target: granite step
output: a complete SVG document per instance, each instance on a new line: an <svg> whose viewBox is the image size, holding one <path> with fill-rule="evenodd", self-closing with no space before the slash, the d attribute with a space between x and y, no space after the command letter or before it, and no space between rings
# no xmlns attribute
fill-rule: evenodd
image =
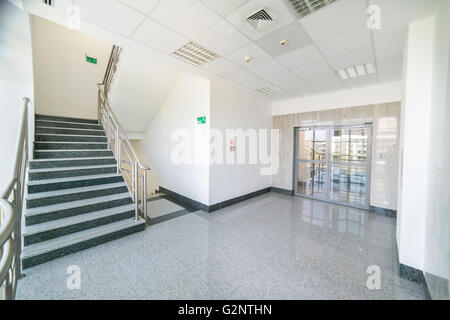
<svg viewBox="0 0 450 320"><path fill-rule="evenodd" d="M36 114L35 116L35 120L52 121L70 122L83 123L94 124L98 124L98 120L96 119L89 119L77 118L65 117L48 115Z"/></svg>
<svg viewBox="0 0 450 320"><path fill-rule="evenodd" d="M27 186L28 193L30 194L42 192L52 191L85 187L99 185L122 182L124 181L122 174L117 174L115 169L110 173L102 174L98 174L98 172L94 175L68 176L70 177L62 178L45 179L28 181Z"/></svg>
<svg viewBox="0 0 450 320"><path fill-rule="evenodd" d="M107 137L93 136L86 135L86 136L79 135L75 135L53 134L41 134L35 136L35 142L88 142L107 143Z"/></svg>
<svg viewBox="0 0 450 320"><path fill-rule="evenodd" d="M80 129L99 130L103 130L102 126L98 124L91 124L72 122L49 121L40 120L36 120L35 123L35 127L44 127L61 128Z"/></svg>
<svg viewBox="0 0 450 320"><path fill-rule="evenodd" d="M83 215L92 212L108 209L133 203L132 199L129 192L125 192L116 194L88 199L74 201L26 209L24 215L25 221L25 225L32 225L79 215Z"/></svg>
<svg viewBox="0 0 450 320"><path fill-rule="evenodd" d="M65 128L43 127L36 126L35 129L35 133L36 135L45 134L55 134L74 135L78 135L87 136L85 135L94 136L106 136L105 131L103 130L95 130L81 129L77 129L71 128L73 129Z"/></svg>
<svg viewBox="0 0 450 320"><path fill-rule="evenodd" d="M107 143L85 142L43 142L37 141L34 142L35 150L98 150L107 149Z"/></svg>
<svg viewBox="0 0 450 320"><path fill-rule="evenodd" d="M27 208L33 208L61 203L87 199L104 196L127 192L128 188L125 182L119 182L121 183L104 184L104 185L84 187L53 191L35 193L27 195L26 202Z"/></svg>
<svg viewBox="0 0 450 320"><path fill-rule="evenodd" d="M56 159L37 159L29 161L30 169L45 169L52 168L75 167L82 166L99 165L97 166L104 165L116 165L117 163L113 155L108 157L96 157L78 158Z"/></svg>
<svg viewBox="0 0 450 320"><path fill-rule="evenodd" d="M62 159L79 158L102 157L109 157L113 156L112 150L107 149L105 150L35 150L35 159Z"/></svg>
<svg viewBox="0 0 450 320"><path fill-rule="evenodd" d="M25 227L23 235L24 237L24 246L26 246L71 234L110 223L126 219L132 219L135 215L135 206L132 204L125 205L99 211L92 212L88 214L80 215L75 216L33 225Z"/></svg>
<svg viewBox="0 0 450 320"><path fill-rule="evenodd" d="M79 251L113 240L141 231L145 230L145 222L142 218L137 221L133 219L127 219L92 228L53 239L37 243L24 247L21 257L22 259L22 268L26 269L39 264Z"/></svg>

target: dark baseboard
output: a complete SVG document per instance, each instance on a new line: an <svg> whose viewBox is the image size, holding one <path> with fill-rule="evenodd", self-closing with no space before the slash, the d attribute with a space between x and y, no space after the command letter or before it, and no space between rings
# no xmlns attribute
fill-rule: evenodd
<svg viewBox="0 0 450 320"><path fill-rule="evenodd" d="M171 201L187 209L192 211L197 210L207 211L208 210L208 206L202 203L189 198L165 188L160 186L159 188L159 192L166 194L160 198L166 198Z"/></svg>
<svg viewBox="0 0 450 320"><path fill-rule="evenodd" d="M165 193L165 196L161 196L161 198L167 197L171 201L180 205L188 209L191 208L197 210L201 210L207 212L213 212L218 210L229 206L252 198L272 191L270 187L247 194L212 205L209 206L205 204L199 202L167 189L163 187L159 187L160 192Z"/></svg>
<svg viewBox="0 0 450 320"><path fill-rule="evenodd" d="M235 198L231 199L212 205L208 207L208 212L212 212L229 206L252 198L269 192L272 191L270 187L264 189L249 193Z"/></svg>
<svg viewBox="0 0 450 320"><path fill-rule="evenodd" d="M380 215L396 218L397 216L397 211L395 210L388 209L372 206L369 207L369 212L374 213Z"/></svg>
<svg viewBox="0 0 450 320"><path fill-rule="evenodd" d="M283 189L281 188L271 187L271 191L276 193L280 193L281 194L293 196L293 194L294 194L292 190Z"/></svg>

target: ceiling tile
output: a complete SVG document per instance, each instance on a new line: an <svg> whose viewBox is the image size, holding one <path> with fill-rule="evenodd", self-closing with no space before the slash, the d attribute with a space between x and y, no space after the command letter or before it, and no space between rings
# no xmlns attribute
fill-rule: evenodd
<svg viewBox="0 0 450 320"><path fill-rule="evenodd" d="M130 6L146 14L149 14L150 12L155 6L159 1L160 0L121 0L119 1Z"/></svg>
<svg viewBox="0 0 450 320"><path fill-rule="evenodd" d="M365 48L370 47L372 44L370 32L365 26L363 27L354 29L334 37L321 42L317 43L318 48L326 58L331 58Z"/></svg>
<svg viewBox="0 0 450 320"><path fill-rule="evenodd" d="M172 31L158 23L150 19L146 19L143 24L139 27L133 36L133 39L155 49L157 49L170 54L185 45L188 41L187 39Z"/></svg>
<svg viewBox="0 0 450 320"><path fill-rule="evenodd" d="M278 74L289 71L282 64L273 59L271 59L264 62L252 66L248 68L248 70L257 75L263 77L264 77Z"/></svg>
<svg viewBox="0 0 450 320"><path fill-rule="evenodd" d="M264 80L260 79L256 79L248 82L242 83L241 84L241 85L247 88L255 90L258 89L267 88L273 85L270 84L270 83Z"/></svg>
<svg viewBox="0 0 450 320"><path fill-rule="evenodd" d="M311 42L309 37L298 22L295 22L272 33L257 41L257 45L259 46L274 57L276 57L294 50L308 46ZM283 40L287 40L287 44L283 46L279 44Z"/></svg>
<svg viewBox="0 0 450 320"><path fill-rule="evenodd" d="M365 0L338 0L323 8L299 20L306 31L311 37L313 41L317 42L339 34L360 26L366 25L367 14L366 13L367 5Z"/></svg>
<svg viewBox="0 0 450 320"><path fill-rule="evenodd" d="M402 80L403 59L403 55L396 55L398 56L391 57L387 59L379 60L377 62L377 69L380 80L384 82Z"/></svg>
<svg viewBox="0 0 450 320"><path fill-rule="evenodd" d="M204 32L199 36L195 39L197 43L214 52L220 55L224 55L245 45L249 43L250 41L240 33L226 21L222 20L217 24L210 29Z"/></svg>
<svg viewBox="0 0 450 320"><path fill-rule="evenodd" d="M310 90L310 87L304 82L300 80L297 80L299 81L286 83L280 85L279 87L285 91L289 92L290 93L298 93L302 91L305 91Z"/></svg>
<svg viewBox="0 0 450 320"><path fill-rule="evenodd" d="M289 52L276 58L279 61L287 67L292 69L311 64L321 61L322 57L320 53L313 44L309 46Z"/></svg>
<svg viewBox="0 0 450 320"><path fill-rule="evenodd" d="M229 80L238 84L244 84L253 81L261 80L258 77L251 73L245 70L241 70L236 72L235 72L225 76L225 78Z"/></svg>
<svg viewBox="0 0 450 320"><path fill-rule="evenodd" d="M336 70L342 69L347 67L360 65L375 61L372 48L370 47L347 54L336 57L328 60L329 64Z"/></svg>
<svg viewBox="0 0 450 320"><path fill-rule="evenodd" d="M342 84L335 73L333 72L329 72L331 73L324 74L317 76L309 77L304 79L305 82L315 88L320 88L321 86L326 87L333 87L334 85L337 87L342 86Z"/></svg>
<svg viewBox="0 0 450 320"><path fill-rule="evenodd" d="M292 73L288 71L280 74L264 77L264 79L272 83L277 86L282 86L289 83L298 82L300 79Z"/></svg>
<svg viewBox="0 0 450 320"><path fill-rule="evenodd" d="M372 75L368 75L349 79L342 81L342 83L346 88L362 86L375 83L379 81L378 76L377 74L370 74Z"/></svg>
<svg viewBox="0 0 450 320"><path fill-rule="evenodd" d="M117 1L100 0L94 1L82 0L78 0L77 5L81 7L82 17L85 20L106 28L121 35L130 36L140 23L144 20L145 16L142 14ZM104 14L104 9L108 7L108 14Z"/></svg>
<svg viewBox="0 0 450 320"><path fill-rule="evenodd" d="M322 75L325 74L332 72L334 70L331 70L327 63L323 62L325 61L320 61L320 62L294 69L293 72L299 77L303 79L305 78Z"/></svg>
<svg viewBox="0 0 450 320"><path fill-rule="evenodd" d="M234 63L238 64L239 66L248 68L249 66L255 65L271 58L266 52L259 47L252 43L247 45L230 53L224 56ZM244 61L246 56L250 56L251 60L248 62Z"/></svg>
<svg viewBox="0 0 450 320"><path fill-rule="evenodd" d="M253 40L257 40L289 24L295 20L282 1L264 0L251 0L229 15L227 16L227 20L239 30L245 34ZM274 23L259 31L256 31L244 20L249 16L263 8L274 18Z"/></svg>
<svg viewBox="0 0 450 320"><path fill-rule="evenodd" d="M403 53L406 43L408 32L408 26L398 27L389 29L385 29L377 30L377 32L374 32L374 42L376 49L376 53L378 61L379 60L390 58L399 55Z"/></svg>
<svg viewBox="0 0 450 320"><path fill-rule="evenodd" d="M183 35L192 39L200 34L215 24L219 22L220 17L198 0L162 0L153 10L150 16L154 19Z"/></svg>
<svg viewBox="0 0 450 320"><path fill-rule="evenodd" d="M214 74L221 76L227 75L237 71L241 69L240 67L228 61L223 58L218 58L218 59L204 65L201 68Z"/></svg>
<svg viewBox="0 0 450 320"><path fill-rule="evenodd" d="M222 16L225 16L235 10L242 5L248 1L249 0L202 0L204 4L205 4L217 13Z"/></svg>

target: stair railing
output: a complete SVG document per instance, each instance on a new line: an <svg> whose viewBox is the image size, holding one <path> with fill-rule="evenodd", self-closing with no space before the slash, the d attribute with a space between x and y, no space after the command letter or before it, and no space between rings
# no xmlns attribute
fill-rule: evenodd
<svg viewBox="0 0 450 320"><path fill-rule="evenodd" d="M142 164L134 148L127 137L125 132L119 123L111 108L111 104L105 94L103 84L98 84L98 93L99 121L103 126L106 132L108 148L111 148L117 162L117 173L122 173L126 182L135 204L135 221L139 216L139 210L143 213L143 217L147 222L147 172L151 170L151 167ZM141 205L139 209L139 203Z"/></svg>
<svg viewBox="0 0 450 320"><path fill-rule="evenodd" d="M28 107L30 100L24 97L24 106L17 147L14 162L14 168L12 177L7 187L0 196L0 278L1 298L7 300L14 300L18 281L22 276L20 258L22 245L21 240L21 221L27 163L29 158L28 142Z"/></svg>

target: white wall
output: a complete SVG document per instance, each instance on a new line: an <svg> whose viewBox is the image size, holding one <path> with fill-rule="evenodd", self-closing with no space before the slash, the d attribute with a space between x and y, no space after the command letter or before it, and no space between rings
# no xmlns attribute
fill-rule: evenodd
<svg viewBox="0 0 450 320"><path fill-rule="evenodd" d="M150 173L150 188L163 187L204 204L209 204L209 153L210 101L210 81L184 72L174 86L166 101L145 134L144 140L133 142L139 151L147 160L152 169ZM198 163L182 164L177 164L172 161L171 155L173 148L179 143L172 140L172 134L176 129L181 129L193 135L195 130L199 130L206 138L203 142L202 161ZM206 125L197 125L197 117L206 116ZM192 155L197 154L197 150L193 150Z"/></svg>
<svg viewBox="0 0 450 320"><path fill-rule="evenodd" d="M211 88L211 128L220 130L224 138L224 146L226 142L226 129L264 129L268 130L268 136L270 140L270 129L272 128L271 105L266 100L255 95L250 94L243 90L237 87L228 85L218 81L212 81ZM272 176L261 175L260 171L261 165L257 164L212 164L210 168L210 193L209 200L210 204L214 204L269 187L272 185ZM244 146L237 144L235 153L239 152ZM225 146L225 152L230 153L229 148ZM248 150L248 140L247 142L246 150Z"/></svg>
<svg viewBox="0 0 450 320"><path fill-rule="evenodd" d="M409 26L408 39L405 51L404 78L404 96L402 108L402 137L400 145L402 157L400 166L399 206L397 224L397 239L400 263L422 270L427 267L439 276L448 278L448 250L448 229L443 233L448 226L448 182L444 180L448 173L448 161L445 148L449 124L446 118L446 98L448 69L449 17L448 1L443 0L436 16L413 23ZM426 263L426 256L431 258L430 263Z"/></svg>
<svg viewBox="0 0 450 320"><path fill-rule="evenodd" d="M4 189L8 183L12 174L14 156L16 151L20 122L22 118L23 106L22 98L26 96L33 100L33 74L31 40L30 31L29 15L25 12L20 10L6 0L0 0L0 150L2 150L2 157L0 157L0 190Z"/></svg>
<svg viewBox="0 0 450 320"><path fill-rule="evenodd" d="M166 100L172 88L181 75L181 71L170 65L156 61L144 53L134 49L124 49L121 53L118 69L115 75L109 97L112 104L112 108L122 126L126 131L139 132L145 132L149 127L154 118Z"/></svg>
<svg viewBox="0 0 450 320"><path fill-rule="evenodd" d="M112 45L100 40L69 29L34 15L32 23L35 87L36 113L41 114L92 119L97 119L97 83L102 83L111 52ZM98 64L86 63L85 54L98 59Z"/></svg>
<svg viewBox="0 0 450 320"><path fill-rule="evenodd" d="M365 105L388 103L402 100L402 81L392 82L346 90L335 91L322 94L298 98L276 102L272 103L272 115L280 115L324 110Z"/></svg>

